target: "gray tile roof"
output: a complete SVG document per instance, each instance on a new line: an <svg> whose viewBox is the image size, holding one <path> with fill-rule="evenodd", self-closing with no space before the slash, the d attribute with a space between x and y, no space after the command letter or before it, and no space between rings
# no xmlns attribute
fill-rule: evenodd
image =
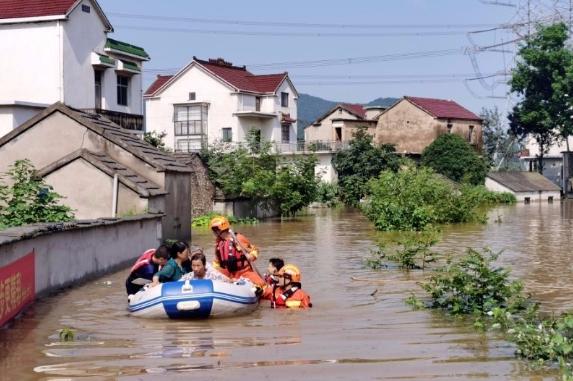
<svg viewBox="0 0 573 381"><path fill-rule="evenodd" d="M103 116L86 112L72 108L58 102L48 108L20 126L4 136L0 138L0 146L11 140L27 130L46 117L57 111L61 112L92 131L100 135L134 155L160 171L189 172L193 172L188 166L178 161L172 154L162 151L147 143L138 135L126 129L122 128Z"/></svg>
<svg viewBox="0 0 573 381"><path fill-rule="evenodd" d="M491 172L486 176L491 179L510 189L515 192L526 192L549 191L555 191L559 192L561 189L547 178L536 172L508 171L510 172Z"/></svg>
<svg viewBox="0 0 573 381"><path fill-rule="evenodd" d="M152 197L166 194L165 190L153 182L139 175L135 172L122 164L116 161L104 153L99 153L91 152L85 149L80 149L49 165L41 169L37 173L39 176L44 177L73 161L79 158L82 158L111 177L117 174L120 182L138 194L142 197Z"/></svg>

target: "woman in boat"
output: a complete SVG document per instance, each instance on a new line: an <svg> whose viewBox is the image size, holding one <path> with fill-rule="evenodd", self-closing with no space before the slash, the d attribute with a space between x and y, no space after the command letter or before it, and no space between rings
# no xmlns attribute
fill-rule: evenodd
<svg viewBox="0 0 573 381"><path fill-rule="evenodd" d="M160 283L162 283L179 280L186 272L183 266L184 262L189 260L189 246L185 243L180 241L173 244L171 248L171 258L164 267L153 276L151 287L157 286Z"/></svg>

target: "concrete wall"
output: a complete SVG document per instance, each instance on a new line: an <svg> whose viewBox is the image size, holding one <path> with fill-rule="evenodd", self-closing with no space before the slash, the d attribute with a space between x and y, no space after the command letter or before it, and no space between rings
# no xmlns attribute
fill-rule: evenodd
<svg viewBox="0 0 573 381"><path fill-rule="evenodd" d="M112 215L113 185L113 178L84 160L79 158L45 177L46 182L53 187L61 195L65 197L62 203L74 209L76 219L94 219ZM145 213L148 207L147 199L139 197L137 193L119 182L117 216L128 214L134 215ZM87 191L78 191L79 187Z"/></svg>
<svg viewBox="0 0 573 381"><path fill-rule="evenodd" d="M320 177L320 181L328 183L336 183L338 178L335 170L332 165L332 161L333 153L316 153L317 159L318 157L318 162L315 167L315 175Z"/></svg>
<svg viewBox="0 0 573 381"><path fill-rule="evenodd" d="M66 286L101 275L133 261L144 251L150 248L157 247L162 237L160 215L147 215L114 220L101 220L86 222L79 221L63 224L65 230L49 231L47 227L55 225L46 224L34 225L0 231L0 269L34 250L35 254L35 292L40 296Z"/></svg>
<svg viewBox="0 0 573 381"><path fill-rule="evenodd" d="M419 154L439 136L448 132L447 124L448 120L436 119L411 103L406 100L402 100L396 105L386 111L379 117L376 132L376 136L375 140L377 144L395 144L397 152ZM452 124L451 133L455 133L462 137L475 147L478 152L481 148L482 136L482 129L481 124L477 121L470 121L453 119L449 121ZM473 133L470 141L470 126L473 126Z"/></svg>
<svg viewBox="0 0 573 381"><path fill-rule="evenodd" d="M281 215L279 209L270 205L268 207L258 204L251 200L215 200L213 206L213 211L225 215L234 216L238 218L256 218L260 219L274 217Z"/></svg>
<svg viewBox="0 0 573 381"><path fill-rule="evenodd" d="M530 202L547 202L551 198L556 202L560 200L561 196L560 191L547 191L525 192L515 192L496 181L486 176L485 184L486 188L491 191L498 192L506 192L514 194L516 197L518 202L524 202L528 197Z"/></svg>
<svg viewBox="0 0 573 381"><path fill-rule="evenodd" d="M215 187L209 178L207 166L203 162L198 154L192 153L185 154L177 154L177 159L190 167L193 171L191 174L191 195L192 217L195 217L209 213L213 210L213 202L215 194Z"/></svg>
<svg viewBox="0 0 573 381"><path fill-rule="evenodd" d="M6 134L12 130L25 122L40 112L43 109L40 107L31 106L15 105L8 105L4 106L0 105L0 137Z"/></svg>

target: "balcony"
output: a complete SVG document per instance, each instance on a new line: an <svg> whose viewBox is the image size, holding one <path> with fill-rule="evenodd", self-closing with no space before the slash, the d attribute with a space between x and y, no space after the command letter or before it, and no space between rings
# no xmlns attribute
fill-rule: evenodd
<svg viewBox="0 0 573 381"><path fill-rule="evenodd" d="M272 141L274 142L270 142L272 152L278 154L290 154L333 153L348 148L350 142L330 141L324 141L302 142L302 141L290 143L282 143ZM221 149L230 151L240 147L247 147L247 143L243 142L218 142L217 144Z"/></svg>
<svg viewBox="0 0 573 381"><path fill-rule="evenodd" d="M277 114L268 112L264 112L253 110L240 110L232 114L235 116L245 118L267 119L272 119L277 117Z"/></svg>
<svg viewBox="0 0 573 381"><path fill-rule="evenodd" d="M132 114L102 109L86 109L85 111L101 115L105 117L125 129L132 130L138 132L143 132L143 124L144 120L143 115Z"/></svg>

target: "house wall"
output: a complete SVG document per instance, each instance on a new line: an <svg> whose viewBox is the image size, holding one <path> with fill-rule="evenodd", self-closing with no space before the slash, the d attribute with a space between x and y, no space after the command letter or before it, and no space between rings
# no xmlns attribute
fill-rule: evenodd
<svg viewBox="0 0 573 381"><path fill-rule="evenodd" d="M345 142L351 141L354 137L355 132L361 127L367 127L366 132L370 135L374 137L376 133L376 128L377 122L375 121L368 122L362 121L333 121L333 127L342 126L342 141Z"/></svg>
<svg viewBox="0 0 573 381"><path fill-rule="evenodd" d="M546 154L548 156L561 157L563 151L567 151L566 141L562 140L551 146ZM528 137L525 143L525 147L529 152L529 156L535 157L539 155L539 147L536 141L533 137ZM573 151L573 136L568 138L569 142L569 148Z"/></svg>
<svg viewBox="0 0 573 381"><path fill-rule="evenodd" d="M336 139L335 131L333 125L333 119L358 119L352 114L351 114L345 110L339 108L333 112L321 121L319 125L316 126L312 124L305 128L305 142L320 141L335 141Z"/></svg>
<svg viewBox="0 0 573 381"><path fill-rule="evenodd" d="M322 182L331 183L336 183L338 178L335 170L332 165L332 161L333 153L316 153L317 158L318 162L315 166L315 175L319 177Z"/></svg>
<svg viewBox="0 0 573 381"><path fill-rule="evenodd" d="M289 114L291 119L298 120L298 98L295 90L288 81L284 81L278 89L275 97L271 98L274 102L275 109L281 113L285 114ZM296 143L297 141L298 122L294 122L290 127L290 137L289 139L290 143ZM288 101L288 107L281 107L281 93L285 92L289 94ZM277 122L277 128L278 128L275 140L277 142L282 142L280 118Z"/></svg>
<svg viewBox="0 0 573 381"><path fill-rule="evenodd" d="M403 99L396 105L385 112L379 117L376 129L376 136L375 140L377 144L394 144L398 153L410 153L419 154L439 136L448 132L447 124L448 120L441 120L436 119L408 101ZM482 129L479 121L470 121L453 119L449 121L452 125L451 132L459 135L468 141L470 125L474 126L474 131L471 142L477 150L481 149L482 133Z"/></svg>
<svg viewBox="0 0 573 381"><path fill-rule="evenodd" d="M486 188L491 191L498 192L506 192L514 194L516 197L518 202L525 202L525 198L529 198L530 202L540 202L542 201L547 202L552 197L554 202L560 200L561 196L560 191L546 191L524 192L516 192L506 187L500 183L486 176L485 184Z"/></svg>
<svg viewBox="0 0 573 381"><path fill-rule="evenodd" d="M8 133L13 129L17 127L25 122L34 116L43 109L40 107L25 106L21 105L3 106L0 105L0 137Z"/></svg>
<svg viewBox="0 0 573 381"><path fill-rule="evenodd" d="M62 30L60 21L39 23L26 23L6 25L0 25L0 50L4 53L0 63L0 104L6 101L22 101L46 104L52 104L62 99L61 66L62 48L59 44Z"/></svg>

